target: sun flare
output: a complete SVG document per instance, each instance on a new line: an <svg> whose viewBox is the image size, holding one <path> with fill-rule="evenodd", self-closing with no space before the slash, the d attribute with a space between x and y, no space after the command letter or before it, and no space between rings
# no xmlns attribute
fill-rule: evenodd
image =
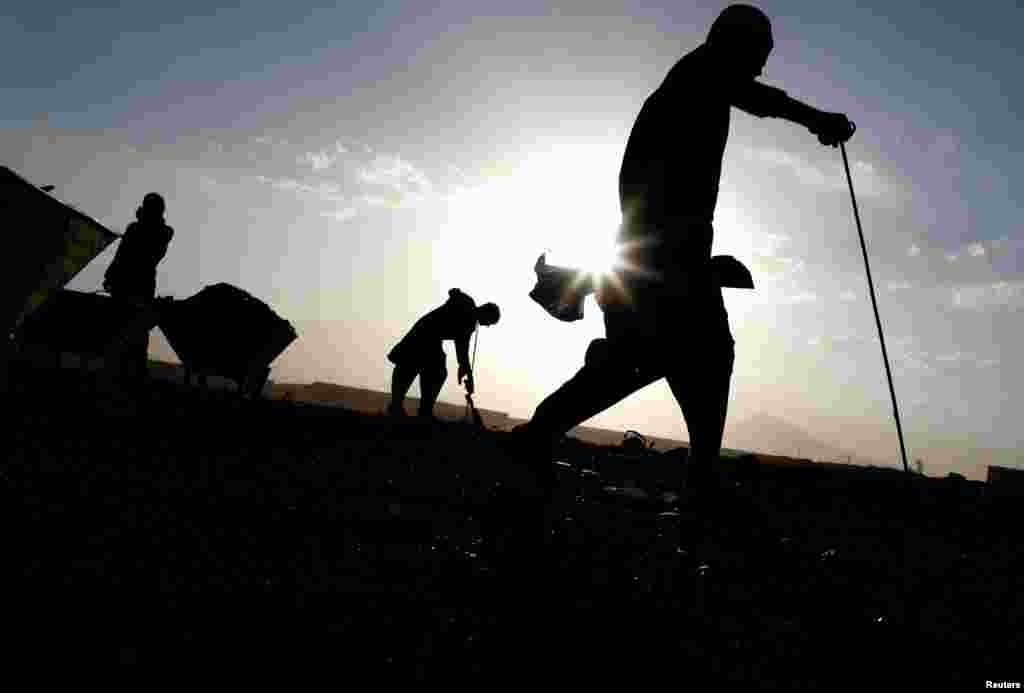
<svg viewBox="0 0 1024 693"><path fill-rule="evenodd" d="M512 237L525 254L534 256L545 253L549 264L578 269L595 274L606 274L616 267L618 262L615 240L621 218L616 187L620 151L616 147L602 144L572 144L553 147L549 150L524 157L517 165L508 167L504 175L493 176L453 196L451 203L450 231L455 234L468 233L484 228Z"/></svg>

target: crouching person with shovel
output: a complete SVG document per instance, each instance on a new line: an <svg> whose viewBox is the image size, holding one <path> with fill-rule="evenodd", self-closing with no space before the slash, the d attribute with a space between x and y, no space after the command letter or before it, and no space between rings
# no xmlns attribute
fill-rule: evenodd
<svg viewBox="0 0 1024 693"><path fill-rule="evenodd" d="M470 339L478 325L490 326L496 324L501 316L497 304L488 303L478 306L471 297L457 288L452 288L445 304L424 315L388 354L388 358L394 365L391 386L391 401L387 409L388 414L399 417L405 415L403 404L405 397L415 378L419 376L421 395L418 410L419 417L433 419L433 409L441 389L447 377L446 355L442 345L445 340L454 340L458 365L458 382L462 384L464 379L468 397L474 392L473 372L469 356Z"/></svg>

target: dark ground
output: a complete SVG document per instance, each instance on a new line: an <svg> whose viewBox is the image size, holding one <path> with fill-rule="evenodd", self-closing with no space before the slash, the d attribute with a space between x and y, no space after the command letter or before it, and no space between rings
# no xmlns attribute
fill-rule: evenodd
<svg viewBox="0 0 1024 693"><path fill-rule="evenodd" d="M22 367L12 371L6 458L0 480L6 555L5 654L10 663L136 663L182 668L214 663L240 669L329 667L338 682L367 674L379 681L409 679L530 684L561 682L642 685L655 683L742 682L762 688L841 687L853 681L890 688L901 683L951 682L964 689L985 689L984 682L1024 678L1019 503L991 499L982 483L918 478L905 487L900 474L827 475L817 472L722 464L740 483L734 497L706 513L602 492L602 486L633 478L655 498L682 466L668 455L625 456L620 450L567 443L555 456L561 486L543 531L524 460L502 450L507 434L483 433L460 423L431 427L339 410L274 401L248 402L167 383L152 383L136 415L112 416L96 403L106 400L90 374Z"/></svg>

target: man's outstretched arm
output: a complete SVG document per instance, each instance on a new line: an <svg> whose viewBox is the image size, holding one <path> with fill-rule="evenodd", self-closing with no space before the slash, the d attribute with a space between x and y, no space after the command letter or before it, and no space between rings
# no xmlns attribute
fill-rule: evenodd
<svg viewBox="0 0 1024 693"><path fill-rule="evenodd" d="M824 145L835 146L848 140L854 133L855 127L845 114L820 111L789 96L785 91L751 80L735 90L731 99L731 104L757 117L769 117L782 118L804 126L818 137L819 141Z"/></svg>
<svg viewBox="0 0 1024 693"><path fill-rule="evenodd" d="M469 347L471 332L464 334L455 339L456 355L458 366L458 372L457 380L460 385L464 377L468 377L472 380L472 375L469 354Z"/></svg>

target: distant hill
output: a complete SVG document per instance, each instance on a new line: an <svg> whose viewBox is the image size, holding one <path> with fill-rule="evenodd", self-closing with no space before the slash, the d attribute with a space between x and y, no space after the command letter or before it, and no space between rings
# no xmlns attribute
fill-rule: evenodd
<svg viewBox="0 0 1024 693"><path fill-rule="evenodd" d="M330 406L340 406L366 413L383 413L390 400L390 395L385 392L322 382L308 383L270 383L269 396L276 399L288 398L297 401L313 402ZM586 442L601 445L618 445L622 442L625 431L586 426L580 426L570 430L569 435ZM526 420L510 416L506 413L477 407L487 428L501 430L510 430ZM465 405L438 401L435 407L435 415L440 419L459 420L466 417ZM675 439L646 435L643 430L639 431L656 450L663 451L679 447L688 447L688 442ZM419 402L418 398L406 397L405 408L408 414L414 414ZM725 449L725 454L738 451ZM759 449L755 447L742 450Z"/></svg>
<svg viewBox="0 0 1024 693"><path fill-rule="evenodd" d="M753 452L766 459L770 456L777 462L805 460L862 466L889 467L893 466L825 442L790 422L767 414L759 414L746 419L728 422L723 443L723 455ZM996 450L961 444L951 444L908 449L911 460L923 459L925 473L931 476L943 476L952 470L970 478L984 479L988 465L1024 466L1024 455L1014 450ZM316 382L303 384L289 383L269 383L264 395L277 399L285 398L347 408L364 413L382 414L391 396L384 392L329 383ZM587 443L616 446L622 443L625 429L620 430L586 426L579 426L569 432L570 436ZM478 408L485 425L492 430L509 430L526 421L503 412ZM439 401L434 410L439 419L462 420L466 415L465 405ZM639 426L638 430L658 452L689 445L686 441L647 435ZM410 396L405 403L406 412L414 414L419 400Z"/></svg>
<svg viewBox="0 0 1024 693"><path fill-rule="evenodd" d="M323 382L315 382L307 384L273 383L269 389L269 396L276 399L286 399L316 403L331 406L340 406L363 413L380 414L384 412L390 401L390 393ZM456 404L439 400L435 405L434 413L438 418L448 420L460 420L466 418L466 404ZM487 428L502 429L511 428L507 413L477 407L477 411ZM419 398L407 397L405 403L405 411L410 415L415 414L419 403Z"/></svg>
<svg viewBox="0 0 1024 693"><path fill-rule="evenodd" d="M836 463L881 466L880 462L854 454L820 440L795 425L776 417L765 414L759 414L740 421L727 423L724 442L728 447L754 451L774 455Z"/></svg>
<svg viewBox="0 0 1024 693"><path fill-rule="evenodd" d="M806 460L863 466L890 466L868 457L852 453L823 441L797 426L777 417L760 414L746 419L727 422L723 451L724 456L752 451L762 458L780 462ZM964 443L908 448L911 461L922 458L926 475L942 477L953 470L973 479L984 479L988 465L1024 467L1024 455L1019 451L982 448ZM323 382L305 383L281 383L269 382L263 395L275 399L288 399L342 407L361 412L375 414L383 413L390 399L389 393ZM568 434L586 443L615 446L622 443L624 431L579 425ZM492 430L509 430L526 421L503 412L478 408L485 425ZM448 420L463 420L466 415L465 405L439 401L434 409L437 417ZM689 445L686 441L649 435L638 429L658 452ZM180 365L150 361L150 368L165 378L181 378ZM406 412L414 415L419 400L410 396L405 403ZM231 383L210 378L213 387L233 387Z"/></svg>
<svg viewBox="0 0 1024 693"><path fill-rule="evenodd" d="M1024 469L1024 451L1015 449L992 448L980 446L967 441L940 441L917 445L915 437L911 436L908 441L908 455L915 460L920 459L923 463L924 473L930 476L943 476L951 472L957 472L969 478L984 479L990 466L999 466L1020 469Z"/></svg>
<svg viewBox="0 0 1024 693"><path fill-rule="evenodd" d="M269 387L269 396L276 399L291 399L297 401L313 402L330 406L341 406L364 413L383 413L390 400L390 393L323 382L305 384L287 383L272 383ZM570 431L569 435L590 443L601 445L617 445L622 442L625 431L581 426ZM477 410L488 428L499 430L510 430L519 424L526 423L524 419L511 417L506 413L478 407ZM435 406L435 415L439 418L449 420L460 420L466 417L465 404L457 404L439 400ZM684 441L658 437L645 436L659 451L687 445ZM420 399L407 397L405 403L406 413L415 414Z"/></svg>

